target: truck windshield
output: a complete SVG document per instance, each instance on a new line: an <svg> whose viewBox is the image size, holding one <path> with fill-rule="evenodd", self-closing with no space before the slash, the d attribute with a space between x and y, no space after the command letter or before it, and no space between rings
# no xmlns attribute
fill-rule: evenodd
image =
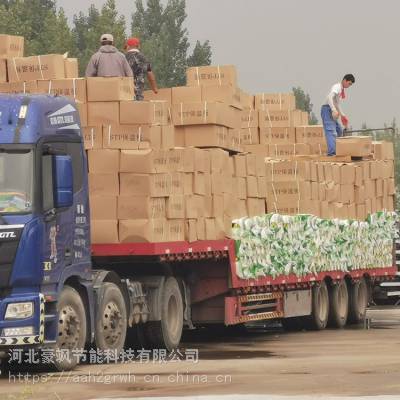
<svg viewBox="0 0 400 400"><path fill-rule="evenodd" d="M29 213L32 209L33 185L33 151L28 149L22 150L0 149L0 214L10 214Z"/></svg>

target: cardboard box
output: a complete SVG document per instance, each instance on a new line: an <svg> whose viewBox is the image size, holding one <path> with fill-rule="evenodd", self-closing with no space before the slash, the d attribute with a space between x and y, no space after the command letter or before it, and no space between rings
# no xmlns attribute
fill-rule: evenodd
<svg viewBox="0 0 400 400"><path fill-rule="evenodd" d="M80 124L81 128L85 128L85 127L89 126L88 119L88 105L87 103L83 103L76 101L78 102L75 102L76 107L79 114Z"/></svg>
<svg viewBox="0 0 400 400"><path fill-rule="evenodd" d="M65 74L65 78L78 78L79 76L78 59L76 58L65 58L64 61Z"/></svg>
<svg viewBox="0 0 400 400"><path fill-rule="evenodd" d="M94 196L90 195L90 220L114 220L118 219L117 214L117 196L111 195Z"/></svg>
<svg viewBox="0 0 400 400"><path fill-rule="evenodd" d="M246 176L257 176L257 155L255 154L251 154L251 153L245 155L246 159Z"/></svg>
<svg viewBox="0 0 400 400"><path fill-rule="evenodd" d="M124 195L156 197L166 197L172 194L172 181L173 179L172 174L159 173L155 174L122 173L120 175L120 194ZM174 192L177 194L183 194L183 189L180 193Z"/></svg>
<svg viewBox="0 0 400 400"><path fill-rule="evenodd" d="M362 186L363 184L364 179L363 178L363 169L361 165L356 165L355 168L355 186Z"/></svg>
<svg viewBox="0 0 400 400"><path fill-rule="evenodd" d="M186 146L185 141L185 126L180 126L178 127L174 127L174 136L175 146L178 147L184 147Z"/></svg>
<svg viewBox="0 0 400 400"><path fill-rule="evenodd" d="M326 201L331 202L335 202L339 201L340 197L340 185L333 182L329 182L325 184L325 197Z"/></svg>
<svg viewBox="0 0 400 400"><path fill-rule="evenodd" d="M228 134L228 128L223 126L213 125L195 125L191 126L185 126L184 130L185 140L185 146L208 147L218 147L227 148L229 147Z"/></svg>
<svg viewBox="0 0 400 400"><path fill-rule="evenodd" d="M394 160L394 150L393 143L385 141L374 141L372 142L373 148L373 156L375 160Z"/></svg>
<svg viewBox="0 0 400 400"><path fill-rule="evenodd" d="M197 223L196 219L188 219L186 220L185 221L185 240L189 242L193 242L198 240L197 233Z"/></svg>
<svg viewBox="0 0 400 400"><path fill-rule="evenodd" d="M295 127L296 135L296 142L298 143L321 144L325 144L326 142L323 126L317 125L309 125L305 126Z"/></svg>
<svg viewBox="0 0 400 400"><path fill-rule="evenodd" d="M292 121L292 112L287 110L278 110L274 111L259 111L259 127L262 128L285 127L284 128L293 126Z"/></svg>
<svg viewBox="0 0 400 400"><path fill-rule="evenodd" d="M342 184L354 184L355 182L355 178L356 168L355 164L333 164L332 168L333 174L333 180L335 183Z"/></svg>
<svg viewBox="0 0 400 400"><path fill-rule="evenodd" d="M243 110L254 110L255 106L255 96L245 92L242 90L241 89L240 97Z"/></svg>
<svg viewBox="0 0 400 400"><path fill-rule="evenodd" d="M91 102L87 104L88 120L88 126L114 125L119 125L119 102Z"/></svg>
<svg viewBox="0 0 400 400"><path fill-rule="evenodd" d="M310 154L310 150L309 145L305 144L269 144L269 153L270 157L279 157L283 158L288 157L292 157L296 155L306 155Z"/></svg>
<svg viewBox="0 0 400 400"><path fill-rule="evenodd" d="M247 176L246 181L246 189L248 197L259 198L258 185L257 177L255 176Z"/></svg>
<svg viewBox="0 0 400 400"><path fill-rule="evenodd" d="M243 144L260 144L258 128L243 128L245 129L240 129L240 143Z"/></svg>
<svg viewBox="0 0 400 400"><path fill-rule="evenodd" d="M324 169L324 174L325 180L326 182L330 182L333 181L333 172L332 163L323 163Z"/></svg>
<svg viewBox="0 0 400 400"><path fill-rule="evenodd" d="M186 172L209 172L210 167L209 162L209 153L201 149L191 147L189 148L178 148L172 149L167 152L168 159L167 161L169 170L173 171Z"/></svg>
<svg viewBox="0 0 400 400"><path fill-rule="evenodd" d="M326 156L328 151L327 150L327 144L325 143L311 143L310 145L309 143L311 154L314 155Z"/></svg>
<svg viewBox="0 0 400 400"><path fill-rule="evenodd" d="M50 55L45 55L26 57L16 57L8 59L8 78L10 82L25 81L44 79L65 79L65 70L64 61L65 57L63 55L49 54Z"/></svg>
<svg viewBox="0 0 400 400"><path fill-rule="evenodd" d="M162 126L140 125L103 125L103 148L120 149L146 149L150 148L155 149L159 149L163 148L161 139L162 135Z"/></svg>
<svg viewBox="0 0 400 400"><path fill-rule="evenodd" d="M167 125L169 118L169 109L168 104L164 101L130 101L120 101L120 124L138 124Z"/></svg>
<svg viewBox="0 0 400 400"><path fill-rule="evenodd" d="M325 178L324 163L318 162L316 163L317 171L317 176L318 182L325 182L326 180Z"/></svg>
<svg viewBox="0 0 400 400"><path fill-rule="evenodd" d="M0 34L0 58L4 59L6 58L19 57L23 57L24 53L24 36L17 36L4 34Z"/></svg>
<svg viewBox="0 0 400 400"><path fill-rule="evenodd" d="M237 154L239 155L233 155L234 169L234 175L237 177L245 177L247 176L246 163L246 155Z"/></svg>
<svg viewBox="0 0 400 400"><path fill-rule="evenodd" d="M225 171L225 167L226 168L229 161L229 153L221 149L208 149L206 150L210 155L210 160L211 160L210 164L211 172L221 172Z"/></svg>
<svg viewBox="0 0 400 400"><path fill-rule="evenodd" d="M95 150L88 150L88 165L89 173L119 173L120 153L118 150L100 149Z"/></svg>
<svg viewBox="0 0 400 400"><path fill-rule="evenodd" d="M178 219L185 218L185 212L186 204L187 197L183 195L172 195L166 199L166 215L168 219ZM197 207L194 207L194 210L197 211Z"/></svg>
<svg viewBox="0 0 400 400"><path fill-rule="evenodd" d="M295 127L304 126L309 125L309 116L308 112L303 111L299 110L294 110L293 112L292 110L291 118L292 126Z"/></svg>
<svg viewBox="0 0 400 400"><path fill-rule="evenodd" d="M260 94L255 94L255 108L259 110L266 111L266 110L271 111L278 111L282 110L289 111L295 110L296 106L295 96L291 93L264 93Z"/></svg>
<svg viewBox="0 0 400 400"><path fill-rule="evenodd" d="M354 185L352 184L342 184L344 185L340 185L340 193L339 202L346 204L354 203L355 201L355 196Z"/></svg>
<svg viewBox="0 0 400 400"><path fill-rule="evenodd" d="M346 156L363 157L371 155L373 149L372 144L372 137L368 136L349 136L347 137L338 137L336 141L336 154L339 156Z"/></svg>
<svg viewBox="0 0 400 400"><path fill-rule="evenodd" d="M365 186L356 186L354 189L354 202L357 204L361 204L365 203L366 197L366 191Z"/></svg>
<svg viewBox="0 0 400 400"><path fill-rule="evenodd" d="M295 128L272 128L269 127L265 128L260 128L260 144L294 144L296 139L295 134Z"/></svg>
<svg viewBox="0 0 400 400"><path fill-rule="evenodd" d="M232 129L228 128L228 145L225 149L238 152L243 152L243 147L241 141L241 129ZM254 137L256 138L253 140L258 140L258 129L254 128L255 130Z"/></svg>
<svg viewBox="0 0 400 400"><path fill-rule="evenodd" d="M271 202L276 203L279 205L284 205L291 204L298 201L302 199L309 199L311 191L311 182L295 181L293 182L270 182L267 187L267 203Z"/></svg>
<svg viewBox="0 0 400 400"><path fill-rule="evenodd" d="M211 86L203 86L201 89L202 96L201 100L209 102L221 102L229 105L241 110L242 108L240 96L241 92L239 88L229 85L215 85ZM197 100L193 99L192 102Z"/></svg>
<svg viewBox="0 0 400 400"><path fill-rule="evenodd" d="M379 197L383 197L384 192L383 187L383 179L378 179L375 181L376 185L376 196Z"/></svg>
<svg viewBox="0 0 400 400"><path fill-rule="evenodd" d="M268 158L265 162L265 166L267 181L272 182L284 182L300 180L310 180L311 177L310 172L310 164L308 161L304 161L278 160L268 160Z"/></svg>
<svg viewBox="0 0 400 400"><path fill-rule="evenodd" d="M37 81L31 81L27 82L16 82L4 83L0 83L0 93L10 93L15 94L19 93L26 94L32 94L37 93Z"/></svg>
<svg viewBox="0 0 400 400"><path fill-rule="evenodd" d="M91 222L91 231L90 229L91 237L91 244L110 244L119 243L118 226L118 220L100 220L92 219Z"/></svg>
<svg viewBox="0 0 400 400"><path fill-rule="evenodd" d="M118 212L118 219L142 219L161 218L165 218L166 214L166 199L161 197L137 196L126 195L118 196L118 204L117 208Z"/></svg>
<svg viewBox="0 0 400 400"><path fill-rule="evenodd" d="M267 191L267 181L266 177L259 177L258 175L257 179L258 191L258 197L262 199L265 199Z"/></svg>
<svg viewBox="0 0 400 400"><path fill-rule="evenodd" d="M84 145L86 150L91 149L101 149L103 146L103 141L102 128L101 126L99 127L86 127L82 129L82 132L84 141Z"/></svg>
<svg viewBox="0 0 400 400"><path fill-rule="evenodd" d="M134 85L132 77L86 77L87 85L87 91L88 101L102 102L105 101L121 101L125 100L129 101L134 99Z"/></svg>
<svg viewBox="0 0 400 400"><path fill-rule="evenodd" d="M131 172L143 174L152 173L160 173L169 171L168 164L168 156L169 152L164 150L143 149L145 150L121 150L120 155L120 172Z"/></svg>
<svg viewBox="0 0 400 400"><path fill-rule="evenodd" d="M167 106L170 107L172 103L172 89L170 88L159 88L157 94L155 93L151 90L146 90L143 92L145 101L165 101L167 102Z"/></svg>
<svg viewBox="0 0 400 400"><path fill-rule="evenodd" d="M244 177L235 177L234 180L235 194L236 192L237 196L240 200L244 200L248 197L247 194L247 185L246 178Z"/></svg>
<svg viewBox="0 0 400 400"><path fill-rule="evenodd" d="M262 156L267 157L269 156L269 145L263 144L255 144L251 145L243 145L243 151Z"/></svg>
<svg viewBox="0 0 400 400"><path fill-rule="evenodd" d="M249 128L258 128L259 124L258 115L258 111L253 109L245 109L241 111L240 110L241 120L241 127L242 129Z"/></svg>
<svg viewBox="0 0 400 400"><path fill-rule="evenodd" d="M7 60L4 59L0 59L0 83L4 83L8 82L7 71Z"/></svg>
<svg viewBox="0 0 400 400"><path fill-rule="evenodd" d="M119 196L119 178L117 173L88 173L89 188L89 192L90 196L103 196L112 195Z"/></svg>
<svg viewBox="0 0 400 400"><path fill-rule="evenodd" d="M369 181L365 181L365 197L368 199L372 199L376 197L376 184L375 180L367 180Z"/></svg>
<svg viewBox="0 0 400 400"><path fill-rule="evenodd" d="M319 200L319 188L320 184L317 182L311 182L311 200Z"/></svg>
<svg viewBox="0 0 400 400"><path fill-rule="evenodd" d="M211 194L216 195L222 195L223 191L223 176L221 172L212 172L211 175Z"/></svg>
<svg viewBox="0 0 400 400"><path fill-rule="evenodd" d="M246 201L247 212L247 216L251 217L254 216L259 216L264 215L266 211L265 208L265 200L256 198L248 198Z"/></svg>
<svg viewBox="0 0 400 400"><path fill-rule="evenodd" d="M172 97L172 104L175 104L191 102L201 102L202 100L202 88L200 87L195 87L182 86L178 87L174 87L171 89Z"/></svg>
<svg viewBox="0 0 400 400"><path fill-rule="evenodd" d="M200 217L202 216L210 218L215 218L220 217L223 215L224 209L224 197L221 195L214 195L210 196L205 196L204 199L204 215L200 215Z"/></svg>
<svg viewBox="0 0 400 400"><path fill-rule="evenodd" d="M203 86L226 85L237 86L237 76L236 67L233 65L219 65L215 66L211 66L191 67L187 69L186 74L187 86Z"/></svg>
<svg viewBox="0 0 400 400"><path fill-rule="evenodd" d="M44 80L39 80L37 83L37 92L42 93L60 96L65 96L77 101L84 103L88 102L87 101L86 90L87 92L86 83L86 79L82 78L76 79L66 79Z"/></svg>
<svg viewBox="0 0 400 400"><path fill-rule="evenodd" d="M169 229L167 220L162 218L154 218L150 219L121 220L119 220L119 237L121 243L150 242L168 242L168 231Z"/></svg>
<svg viewBox="0 0 400 400"><path fill-rule="evenodd" d="M396 193L395 186L395 180L393 179L389 179L388 182L387 189L387 193L386 193L388 196L393 195Z"/></svg>
<svg viewBox="0 0 400 400"><path fill-rule="evenodd" d="M240 113L235 113L233 108L223 103L215 102L192 102L190 103L186 103L174 104L172 107L172 117L174 125L178 126L183 125L206 125L213 124L225 126L229 128L236 128L240 127Z"/></svg>
<svg viewBox="0 0 400 400"><path fill-rule="evenodd" d="M207 218L203 221L205 221L205 240L216 240L216 236L215 219L213 218Z"/></svg>

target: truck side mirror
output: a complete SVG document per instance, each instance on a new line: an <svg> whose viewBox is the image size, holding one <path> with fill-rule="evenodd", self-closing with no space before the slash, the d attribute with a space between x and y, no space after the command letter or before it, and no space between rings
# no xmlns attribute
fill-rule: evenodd
<svg viewBox="0 0 400 400"><path fill-rule="evenodd" d="M56 155L53 159L53 174L54 184L53 188L54 192L54 203L55 208L65 208L73 206L73 173L71 157L67 155Z"/></svg>

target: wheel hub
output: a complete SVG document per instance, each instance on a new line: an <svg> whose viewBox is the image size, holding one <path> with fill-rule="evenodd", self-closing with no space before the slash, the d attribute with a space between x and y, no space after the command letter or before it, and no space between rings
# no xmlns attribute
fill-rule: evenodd
<svg viewBox="0 0 400 400"><path fill-rule="evenodd" d="M59 342L61 348L73 349L77 347L79 341L80 331L80 321L78 315L74 309L70 306L66 306L60 311L59 320Z"/></svg>
<svg viewBox="0 0 400 400"><path fill-rule="evenodd" d="M113 302L109 302L104 309L102 321L103 322L104 336L105 340L110 347L114 345L118 341L122 334L122 317L121 312L117 304Z"/></svg>

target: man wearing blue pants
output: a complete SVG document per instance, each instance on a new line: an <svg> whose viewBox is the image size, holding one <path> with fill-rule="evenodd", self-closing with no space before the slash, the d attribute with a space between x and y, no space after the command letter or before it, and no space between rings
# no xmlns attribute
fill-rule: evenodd
<svg viewBox="0 0 400 400"><path fill-rule="evenodd" d="M345 90L355 83L355 77L351 74L346 74L341 83L333 85L328 95L325 103L321 109L321 116L328 149L328 156L332 156L336 154L336 136L342 136L343 132L342 128L338 121L340 116L343 127L347 128L348 124L348 120L340 107L340 99L345 99Z"/></svg>

